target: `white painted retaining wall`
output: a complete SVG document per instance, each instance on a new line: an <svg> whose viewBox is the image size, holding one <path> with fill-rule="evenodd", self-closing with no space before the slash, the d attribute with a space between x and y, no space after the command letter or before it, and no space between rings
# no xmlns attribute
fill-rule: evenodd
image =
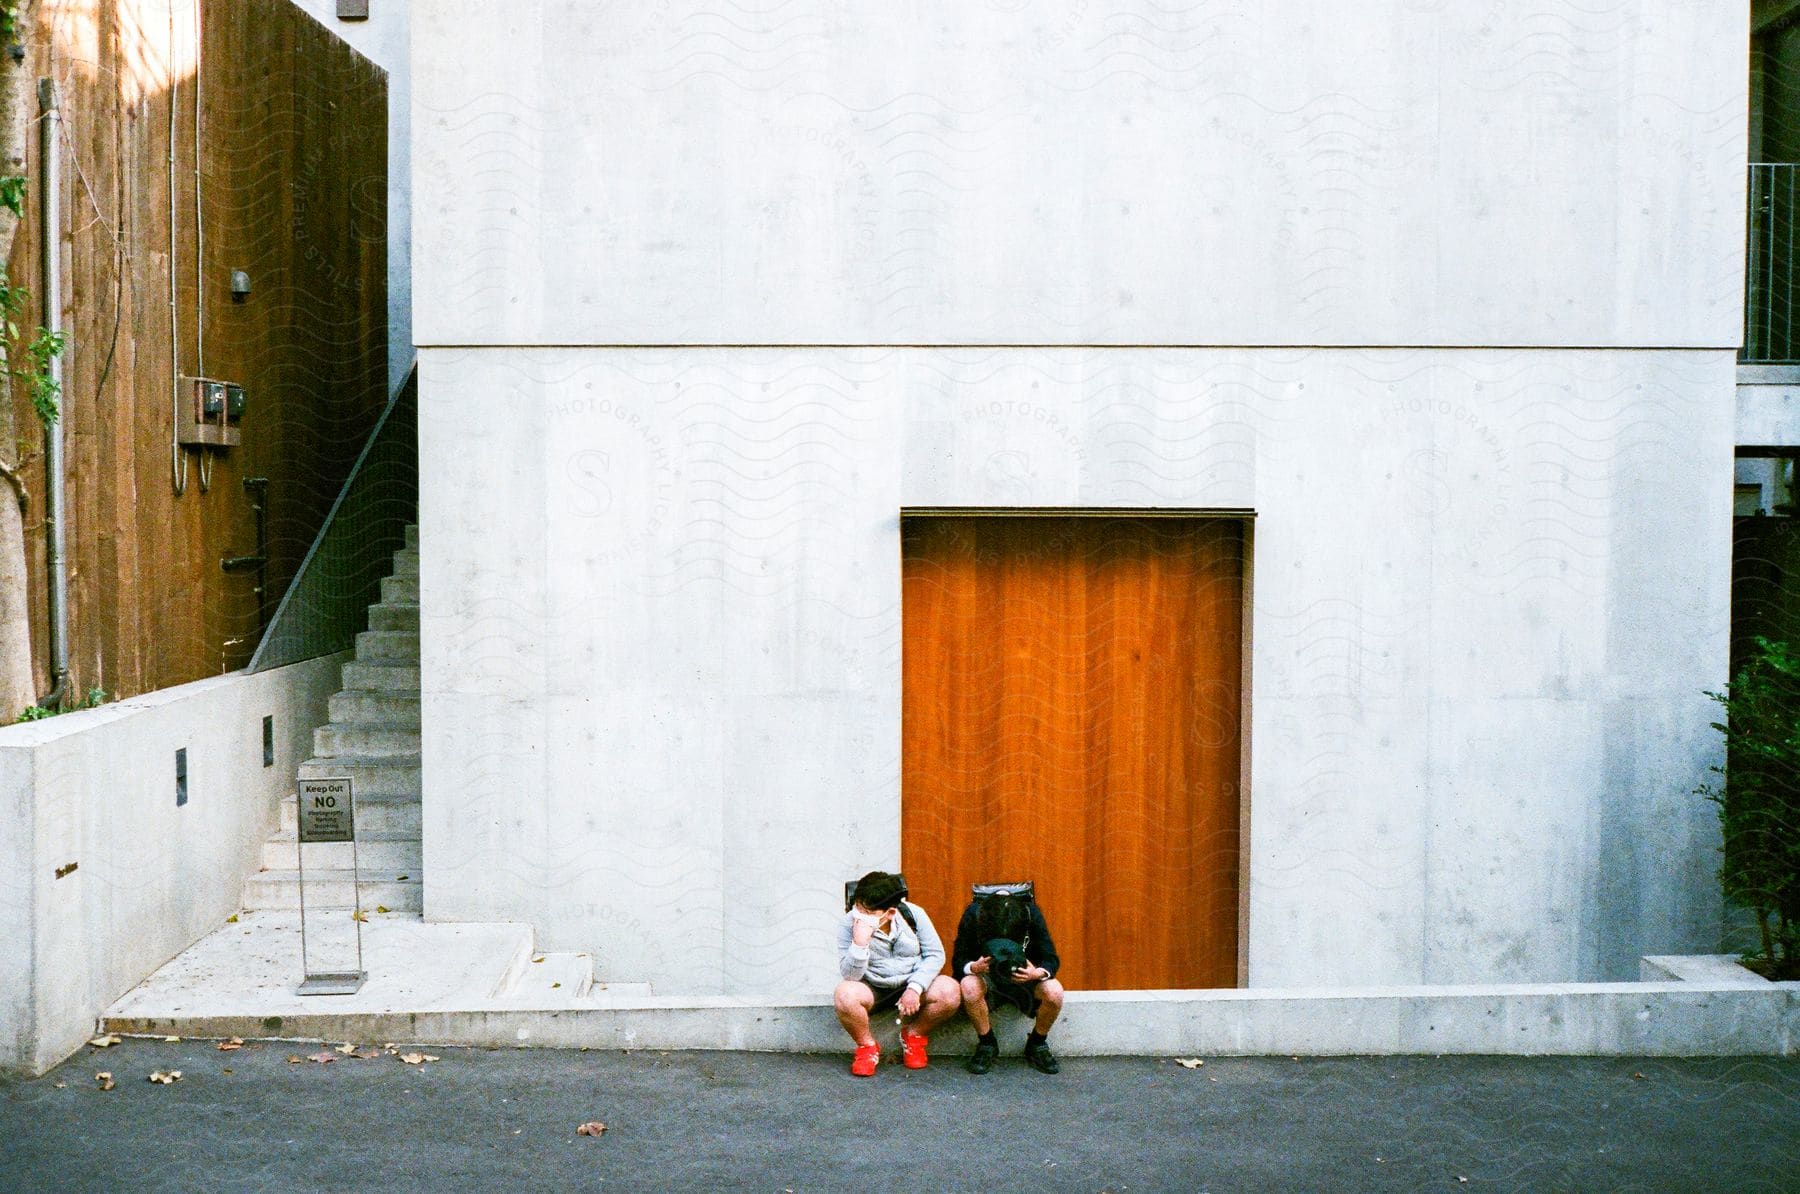
<svg viewBox="0 0 1800 1194"><path fill-rule="evenodd" d="M1741 302L1746 15L1742 7L1649 0L1599 11L1573 2L1169 5L936 1L889 7L802 0L779 11L691 0L445 0L414 13L417 327L421 356L426 911L433 919L529 919L546 948L593 951L603 979L654 982L664 995L801 996L831 981L830 934L842 878L898 860L899 512L904 505L1242 508L1256 513L1248 869L1250 984L1294 986L1630 979L1640 953L1711 951L1719 924L1711 811L1689 793L1718 753L1706 699L1726 669L1734 353Z"/></svg>
<svg viewBox="0 0 1800 1194"><path fill-rule="evenodd" d="M279 798L292 791L299 762L310 755L312 729L326 721L326 701L338 685L341 655L256 674L235 673L140 696L96 709L0 729L0 1008L0 1068L42 1072L90 1036L99 1013L117 997L238 910L243 878L258 867L258 850L275 823ZM188 751L188 802L176 807L175 751ZM275 717L275 763L262 765L263 716Z"/></svg>

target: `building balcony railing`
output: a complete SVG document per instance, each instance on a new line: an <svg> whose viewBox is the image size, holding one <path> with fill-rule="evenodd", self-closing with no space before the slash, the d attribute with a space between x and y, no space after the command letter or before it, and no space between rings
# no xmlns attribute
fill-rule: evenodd
<svg viewBox="0 0 1800 1194"><path fill-rule="evenodd" d="M1751 364L1800 364L1800 326L1796 322L1796 301L1800 296L1796 283L1796 223L1800 213L1800 163L1753 163L1749 164L1744 333L1740 362Z"/></svg>

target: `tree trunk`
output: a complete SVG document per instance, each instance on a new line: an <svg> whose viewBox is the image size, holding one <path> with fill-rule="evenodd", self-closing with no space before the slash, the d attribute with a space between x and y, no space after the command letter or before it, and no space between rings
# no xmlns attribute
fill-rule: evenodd
<svg viewBox="0 0 1800 1194"><path fill-rule="evenodd" d="M10 723L36 698L30 613L28 556L20 498L23 491L10 484L0 486L0 724ZM25 63L16 63L0 46L0 175L25 176L26 132L33 96L31 64L37 55L27 54ZM34 440L41 430L34 419L19 420L10 375L0 385L0 464L11 474L20 464L22 441ZM0 267L9 261L19 221L11 212L0 207ZM19 3L18 37L29 46L34 38L35 3ZM4 342L0 342L0 366L10 373L11 361L6 358Z"/></svg>

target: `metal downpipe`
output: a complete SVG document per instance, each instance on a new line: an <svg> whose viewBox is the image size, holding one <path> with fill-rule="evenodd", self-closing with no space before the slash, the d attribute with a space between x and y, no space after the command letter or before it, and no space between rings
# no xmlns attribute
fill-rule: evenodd
<svg viewBox="0 0 1800 1194"><path fill-rule="evenodd" d="M63 428L68 415L61 354L53 354L47 366L62 409L46 428L46 509L49 642L53 687L38 703L40 707L57 707L65 698L69 672L68 607L66 555L66 508ZM40 78L38 88L41 114L40 129L41 189L40 247L42 267L41 302L45 329L54 335L62 332L60 237L60 114L54 79Z"/></svg>

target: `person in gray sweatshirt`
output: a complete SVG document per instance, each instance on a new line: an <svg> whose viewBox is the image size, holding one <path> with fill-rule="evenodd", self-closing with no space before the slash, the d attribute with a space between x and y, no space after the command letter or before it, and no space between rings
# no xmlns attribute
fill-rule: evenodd
<svg viewBox="0 0 1800 1194"><path fill-rule="evenodd" d="M928 1065L927 1042L930 1030L957 1013L962 996L957 982L941 972L947 955L927 912L907 900L904 879L889 872L872 871L857 882L851 907L838 927L837 938L841 978L833 998L838 1019L856 1045L851 1072L858 1077L873 1076L881 1054L870 1028L870 1015L894 1007L901 1018L902 1061L907 1069L920 1069Z"/></svg>

